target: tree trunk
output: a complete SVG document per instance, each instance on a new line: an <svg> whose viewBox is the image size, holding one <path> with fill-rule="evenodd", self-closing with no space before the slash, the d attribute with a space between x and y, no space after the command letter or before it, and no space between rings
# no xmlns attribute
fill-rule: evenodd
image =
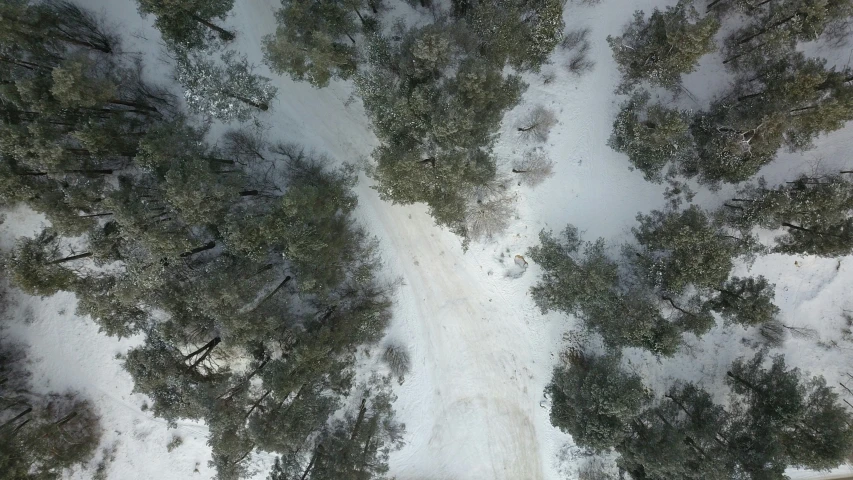
<svg viewBox="0 0 853 480"><path fill-rule="evenodd" d="M734 374L730 371L726 371L726 375L734 380L739 383L745 386L755 393L763 393L759 388L748 381Z"/></svg>
<svg viewBox="0 0 853 480"><path fill-rule="evenodd" d="M63 425L71 420L77 416L79 414L75 411L74 411L65 416L54 423L55 426L59 427Z"/></svg>
<svg viewBox="0 0 853 480"><path fill-rule="evenodd" d="M262 299L252 310L253 311L258 308L262 305L269 299L273 296L290 281L292 277L288 275L279 285Z"/></svg>
<svg viewBox="0 0 853 480"><path fill-rule="evenodd" d="M350 437L350 441L354 441L357 435L362 422L366 413L366 398L363 398L360 406L359 413L352 431Z"/></svg>
<svg viewBox="0 0 853 480"><path fill-rule="evenodd" d="M12 424L13 423L17 420L28 414L33 410L32 407L27 407L24 411L7 421L0 425L0 429L4 428L8 425Z"/></svg>
<svg viewBox="0 0 853 480"><path fill-rule="evenodd" d="M711 11L715 6L719 4L722 0L714 0L707 6L706 11L706 13Z"/></svg>
<svg viewBox="0 0 853 480"><path fill-rule="evenodd" d="M186 252L180 254L180 258L185 258L201 252L215 248L216 244L215 241L211 241L206 244L202 246Z"/></svg>
<svg viewBox="0 0 853 480"><path fill-rule="evenodd" d="M229 398L244 384L249 381L266 366L270 359L269 357L265 357L259 366L254 370L248 376L242 380L236 385L228 390L216 399L221 399L225 397Z"/></svg>
<svg viewBox="0 0 853 480"><path fill-rule="evenodd" d="M246 190L239 192L240 197L241 196L256 196L260 193L259 192L258 190Z"/></svg>
<svg viewBox="0 0 853 480"><path fill-rule="evenodd" d="M223 92L228 96L232 98L236 99L246 104L258 109L262 111L266 111L269 109L269 105L266 103L258 103L237 94L229 91Z"/></svg>
<svg viewBox="0 0 853 480"><path fill-rule="evenodd" d="M118 99L112 99L107 101L108 103L113 104L126 106L148 111L154 113L160 113L158 109L152 106L145 104L134 102L125 101Z"/></svg>
<svg viewBox="0 0 853 480"><path fill-rule="evenodd" d="M760 48L767 44L766 43L766 42L758 45L752 49L740 53L727 58L722 62L724 65L730 63L730 62L739 58Z"/></svg>
<svg viewBox="0 0 853 480"><path fill-rule="evenodd" d="M253 412L259 405L271 392L271 390L267 390L252 406L249 411L245 414L244 420L248 419L249 417Z"/></svg>
<svg viewBox="0 0 853 480"><path fill-rule="evenodd" d="M218 33L221 39L227 42L234 40L235 36L232 32L225 30L225 29L214 24L191 12L187 11L188 15L192 18L197 22Z"/></svg>
<svg viewBox="0 0 853 480"><path fill-rule="evenodd" d="M512 173L528 173L528 170L518 170L514 168L512 169Z"/></svg>
<svg viewBox="0 0 853 480"><path fill-rule="evenodd" d="M49 262L47 263L51 265L60 264L71 261L79 259L87 258L92 256L92 252L78 254Z"/></svg>
<svg viewBox="0 0 853 480"><path fill-rule="evenodd" d="M255 446L255 442L252 442L251 447L247 452L242 455L239 459L234 462L232 462L232 465L236 465L241 462L251 453Z"/></svg>
<svg viewBox="0 0 853 480"><path fill-rule="evenodd" d="M309 474L317 459L317 457L321 455L323 448L322 443L316 447L316 448L312 456L310 461L303 474L300 478L300 480L305 480Z"/></svg>
<svg viewBox="0 0 853 480"><path fill-rule="evenodd" d="M106 212L102 213L90 214L83 215L79 215L79 218L85 218L100 217L113 215L113 213L111 212Z"/></svg>
<svg viewBox="0 0 853 480"><path fill-rule="evenodd" d="M197 350L184 357L184 361L188 360L202 352L204 352L197 360L190 365L190 369L195 369L210 353L221 341L221 338L217 336L210 341L206 344Z"/></svg>

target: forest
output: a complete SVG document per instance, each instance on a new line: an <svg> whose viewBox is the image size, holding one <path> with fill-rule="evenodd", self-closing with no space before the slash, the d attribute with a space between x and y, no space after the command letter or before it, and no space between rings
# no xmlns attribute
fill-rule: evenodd
<svg viewBox="0 0 853 480"><path fill-rule="evenodd" d="M477 252L503 248L543 203L526 202L569 168L557 149L568 107L539 100L543 89L569 90L610 61L618 74L605 148L619 154L621 175L638 175L649 188L665 188L664 201L638 212L621 239L590 235L583 226L531 221L533 240L513 244L521 274L504 274L508 287L527 300L524 317L560 318L543 384L535 393L553 430L567 434L580 457L610 464L558 476L525 471L520 478L671 480L789 478L791 468L826 471L853 462L853 393L814 363L808 370L784 352L792 340L815 340L814 330L792 321L773 278L750 267L771 258L844 261L853 251L853 171L843 168L787 169L783 181L763 176L786 155L809 153L853 118L853 68L820 53L850 48L853 0L682 0L636 12L606 38L566 25L579 12L606 16L601 0L275 0L274 29L247 51L248 33L230 21L244 9L239 0L132 0L134 11L160 34L158 39L132 37L98 9L76 0L0 0L0 206L9 217L22 208L44 220L34 233L17 235L3 250L0 267L0 472L3 479L121 478L109 468L108 431L92 392L39 385L38 353L16 338L20 303L72 294L75 315L95 324L101 335L133 343L115 356L144 406L141 412L173 430L191 421L205 426L209 468L216 479L337 480L403 479L394 460L422 430L408 428L410 407L398 400L428 367L414 339L395 334L407 292L416 296L458 273L434 272L423 285L396 270L409 251L380 234L367 208L423 208L436 234L417 223L387 223L420 236L452 235L454 262L480 262L477 280L492 289ZM319 149L301 127L270 121L297 90L350 93L342 112L356 104L370 135L368 154L341 158ZM662 365L718 343L720 332L755 332L753 343L715 373L695 378L670 377ZM709 56L717 60L726 86L703 104L688 86ZM433 374L425 389L455 389L453 371ZM853 340L848 317L846 331L820 341L829 348ZM608 175L589 159L585 175ZM549 200L546 208L574 212ZM158 55L136 52L141 42ZM470 312L487 318L498 309ZM382 201L364 206L366 194ZM168 74L151 73L165 63Z"/></svg>

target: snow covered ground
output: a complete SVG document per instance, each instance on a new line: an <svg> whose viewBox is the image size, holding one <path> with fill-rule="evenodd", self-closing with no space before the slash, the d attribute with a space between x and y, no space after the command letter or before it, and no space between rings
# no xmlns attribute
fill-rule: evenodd
<svg viewBox="0 0 853 480"><path fill-rule="evenodd" d="M575 477L579 454L568 437L551 427L543 391L573 320L557 314L540 315L527 293L540 272L534 263L519 278L513 257L536 243L541 228L560 230L569 222L579 227L588 239L604 236L617 254L619 243L627 241L636 213L664 207L663 186L646 182L640 173L629 171L627 158L605 145L621 99L613 93L619 78L605 37L619 32L636 8L648 10L662 1L605 0L595 7L567 4L565 16L568 29L591 27L593 71L578 79L564 69L565 55L557 51L550 69L557 78L545 86L540 76L530 75L523 103L506 116L497 150L506 172L510 161L536 145L518 138L517 123L538 103L556 111L560 122L544 147L555 162L556 175L535 190L517 186L518 215L504 236L463 253L458 238L436 227L422 206L401 207L382 202L364 178L358 187L360 220L379 238L388 276L401 278L389 338L407 345L413 368L397 391L396 413L406 425L405 447L391 456L391 471L400 480L550 480ZM65 294L46 299L22 298L15 315L30 322L16 322L9 335L30 344L36 383L43 389L77 388L94 399L106 428L103 446L114 451L107 478L124 480L210 478L205 426L190 422L180 423L177 430L168 430L164 422L141 410L146 398L131 393L132 384L118 357L135 339L118 340L101 336L90 320L74 317L74 299ZM842 309L853 309L845 290L853 281L853 263L850 259L832 260L773 255L738 269L764 275L774 283L785 325L815 328L817 338L791 338L782 349L789 364L853 387L853 345L841 341ZM335 83L323 90L271 74L262 66L261 72L275 79L280 92L270 111L260 118L272 138L300 143L337 161L355 161L368 157L376 141L349 84ZM660 362L636 351L627 356L628 367L647 375L654 388L662 388L674 378L693 378L713 389L724 368L739 355L750 355L758 333L737 327L718 328L674 358ZM103 13L125 36L126 50L145 52L148 76L166 82L168 70L154 59L160 57L159 34L137 14L134 0L85 0L80 3ZM261 65L260 38L274 30L277 0L237 0L227 26L239 33L235 46ZM772 182L793 178L797 173L842 162L853 143L853 132L846 130L821 139L818 149L799 155L783 155L764 172ZM686 86L701 103L711 99L722 73L718 59L710 58L704 68L687 79ZM0 228L0 246L8 248L14 236L32 234L42 220L23 210L15 210ZM702 191L698 199L703 206L717 206L727 190L717 193ZM168 454L165 444L178 435L184 443ZM265 478L268 462L257 463L257 478ZM73 478L91 478L91 469L75 473ZM797 478L818 478L802 472Z"/></svg>

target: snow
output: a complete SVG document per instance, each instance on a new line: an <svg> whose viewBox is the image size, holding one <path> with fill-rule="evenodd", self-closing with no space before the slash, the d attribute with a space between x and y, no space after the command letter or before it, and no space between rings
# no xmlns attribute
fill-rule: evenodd
<svg viewBox="0 0 853 480"><path fill-rule="evenodd" d="M577 226L587 239L606 237L614 255L628 238L637 213L665 207L664 186L647 183L640 172L629 170L627 158L605 145L622 98L613 93L619 79L605 36L618 33L636 9L649 10L676 2L605 0L596 6L566 4L567 29L590 27L591 57L596 63L594 70L578 79L563 68L567 55L558 51L550 67L557 79L545 86L538 75L526 75L529 86L522 103L506 115L496 152L506 172L512 160L538 145L520 140L516 127L534 104L554 109L559 121L544 148L555 162L555 175L534 190L517 186L518 214L502 237L463 252L458 238L434 225L422 206L395 206L380 200L366 177L358 184L359 219L379 240L388 278L400 278L388 338L408 348L413 369L395 390L397 415L406 425L405 446L391 456L391 473L400 479L519 480L576 478L581 455L569 437L550 426L544 389L574 320L559 314L541 315L527 293L541 272L533 261L522 274L513 259L536 243L540 229L562 230L568 222ZM121 480L210 478L205 426L182 421L174 431L141 408L146 399L135 393L118 357L139 340L105 338L90 320L74 317L74 299L67 294L41 299L21 296L15 315L32 321L15 323L8 334L29 344L38 389L77 389L94 400L105 426L103 448L114 448L115 460L108 465L108 478ZM853 278L851 260L771 255L739 267L734 274L763 274L774 284L785 325L814 328L822 341L838 340L839 348L820 348L814 340L789 338L781 351L790 365L824 376L834 386L853 370L853 354L841 339L843 309L853 309L845 293ZM268 111L259 117L273 139L296 142L341 162L368 158L376 140L350 84L335 81L323 90L273 74L261 65L259 72L273 79L280 92ZM641 352L626 352L626 366L643 374L653 389L662 390L675 378L696 379L724 399L721 373L735 357L751 354L757 331L720 326L672 359L658 360ZM162 82L171 78L152 19L138 17L134 0L85 0L80 3L101 12L125 35L125 50L144 53L149 79ZM239 34L232 47L246 54L250 63L262 65L261 38L275 29L276 0L237 1L226 26ZM821 138L817 149L801 154L785 154L762 172L772 183L788 179L820 162L825 168L843 160L853 141L850 129ZM688 76L685 86L705 105L727 81L716 56L710 56L701 70ZM0 228L0 248L9 248L15 236L32 234L44 220L23 209L15 209ZM700 190L698 201L707 208L718 206L730 188L716 193ZM256 478L265 478L270 458L260 458ZM184 443L169 454L165 445L177 434ZM91 478L92 466L71 476L76 479ZM791 472L797 478L827 478L814 473ZM685 107L698 107L688 98L680 98Z"/></svg>

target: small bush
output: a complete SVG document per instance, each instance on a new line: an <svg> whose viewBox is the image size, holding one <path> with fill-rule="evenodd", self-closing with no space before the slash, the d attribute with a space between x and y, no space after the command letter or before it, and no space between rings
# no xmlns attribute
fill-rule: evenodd
<svg viewBox="0 0 853 480"><path fill-rule="evenodd" d="M517 129L524 138L531 138L544 143L547 139L551 128L557 124L557 120L554 112L538 104L528 115L522 123Z"/></svg>
<svg viewBox="0 0 853 480"><path fill-rule="evenodd" d="M526 152L522 158L513 164L512 172L520 177L519 184L523 183L529 186L533 187L541 183L553 174L553 163L544 151L539 150L535 151Z"/></svg>
<svg viewBox="0 0 853 480"><path fill-rule="evenodd" d="M167 445L166 447L168 452L170 452L170 453L175 449L182 445L183 441L182 437L175 435L172 439Z"/></svg>
<svg viewBox="0 0 853 480"><path fill-rule="evenodd" d="M389 344L386 348L383 354L383 359L387 364L393 374L399 378L402 378L410 369L410 360L408 352L404 346L395 344Z"/></svg>
<svg viewBox="0 0 853 480"><path fill-rule="evenodd" d="M568 50L572 50L579 46L585 45L589 45L587 38L590 32L590 28L585 28L569 31L571 32L566 33L561 43L561 48Z"/></svg>
<svg viewBox="0 0 853 480"><path fill-rule="evenodd" d="M586 51L579 51L572 56L566 64L566 69L571 73L579 77L588 72L592 71L595 65L595 62L587 57Z"/></svg>
<svg viewBox="0 0 853 480"><path fill-rule="evenodd" d="M784 342L786 334L785 326L776 320L772 320L760 325L759 332L767 345L771 347L781 347Z"/></svg>

